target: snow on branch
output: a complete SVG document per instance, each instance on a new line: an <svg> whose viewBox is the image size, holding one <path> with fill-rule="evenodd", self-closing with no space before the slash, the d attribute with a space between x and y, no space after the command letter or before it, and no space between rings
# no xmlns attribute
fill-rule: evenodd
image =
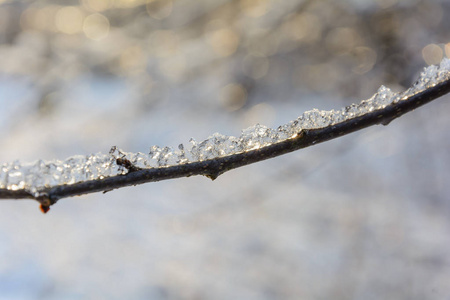
<svg viewBox="0 0 450 300"><path fill-rule="evenodd" d="M322 111L315 109L305 112L295 120L273 129L258 124L242 131L240 137L226 136L216 133L200 143L191 139L189 145L180 144L177 150L167 147L151 146L148 153L128 153L113 146L108 154L99 153L86 156L78 155L64 160L45 161L41 160L31 163L21 163L17 161L2 164L0 171L0 198L9 199L31 198L39 201L44 212L61 198L102 191L107 191L127 186L175 178L197 175L203 175L213 179L229 170L287 153L319 143L377 124L386 125L394 119L449 92L450 92L450 59L444 59L439 66L431 66L425 69L413 86L401 93L395 93L383 86L369 99L346 107L340 110Z"/></svg>

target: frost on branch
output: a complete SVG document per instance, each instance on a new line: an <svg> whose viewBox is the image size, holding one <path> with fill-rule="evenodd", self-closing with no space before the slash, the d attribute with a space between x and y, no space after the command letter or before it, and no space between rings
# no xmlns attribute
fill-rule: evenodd
<svg viewBox="0 0 450 300"><path fill-rule="evenodd" d="M191 139L187 145L180 144L177 149L166 147L152 146L147 153L133 153L125 152L113 147L108 155L100 153L86 156L74 156L64 160L44 161L40 160L32 163L22 163L18 161L2 164L0 171L0 189L15 190L25 190L36 198L40 196L40 191L52 187L72 184L122 175L142 169L148 169L163 168L216 159L270 146L298 137L302 130L323 128L335 126L340 123L383 109L392 104L406 100L415 95L442 82L450 79L450 59L444 59L439 66L430 66L423 71L414 85L403 93L395 93L383 86L369 99L357 104L353 104L339 110L323 111L315 109L305 112L295 120L274 129L258 124L242 131L239 137L227 136L217 133L200 142Z"/></svg>

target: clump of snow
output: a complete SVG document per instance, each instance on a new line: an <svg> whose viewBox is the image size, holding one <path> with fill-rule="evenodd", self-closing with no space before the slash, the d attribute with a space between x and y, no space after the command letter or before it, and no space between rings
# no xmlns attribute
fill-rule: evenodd
<svg viewBox="0 0 450 300"><path fill-rule="evenodd" d="M130 164L133 170L166 167L194 162L198 162L241 153L261 148L294 138L304 129L316 129L334 125L386 107L391 104L408 98L446 80L450 79L450 59L444 58L439 66L426 67L414 85L403 93L394 93L388 88L383 86L369 99L346 107L340 110L323 111L315 109L305 112L295 120L273 129L257 124L242 131L239 137L227 136L218 133L214 134L202 142L197 142L192 138L186 147L182 144L175 150L169 147L151 146L148 153L135 153L125 152L113 147L108 155L100 153L86 156L74 156L62 161L39 161L32 163L21 163L17 161L1 165L0 172L0 188L12 190L26 189L37 197L40 189L55 186L99 179L126 174L131 171Z"/></svg>
<svg viewBox="0 0 450 300"><path fill-rule="evenodd" d="M441 62L439 66L433 65L426 68L422 71L418 80L414 83L412 87L411 87L401 94L401 98L404 99L416 94L422 92L428 88L432 87L446 80L450 79L450 58L444 58Z"/></svg>
<svg viewBox="0 0 450 300"><path fill-rule="evenodd" d="M0 171L0 188L14 190L25 189L37 196L38 190L42 188L66 184L72 184L89 180L100 179L125 173L116 163L114 158L110 155L99 153L86 156L79 155L71 157L63 161L58 160L48 161L39 160L33 163L21 163L18 161L2 164Z"/></svg>

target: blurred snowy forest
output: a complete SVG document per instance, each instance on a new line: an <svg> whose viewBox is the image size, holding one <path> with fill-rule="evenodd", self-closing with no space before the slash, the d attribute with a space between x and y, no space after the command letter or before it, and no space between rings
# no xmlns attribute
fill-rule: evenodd
<svg viewBox="0 0 450 300"><path fill-rule="evenodd" d="M441 299L450 297L450 239L448 232L450 225L450 166L449 99L448 95L384 127L380 126L278 158L228 172L214 182L198 177L148 184L106 193L61 200L48 215L39 215L35 201L1 201L0 222L0 297L7 299ZM201 0L195 1L147 0L70 0L0 1L0 156L2 162L65 158L72 155L105 152L114 144L125 150L146 152L151 145L175 147L193 137L201 140L216 132L237 136L242 128L259 123L275 127L298 117L304 110L338 108L369 97L383 84L398 92L410 86L424 66L435 64L450 53L450 2L443 0L340 0Z"/></svg>

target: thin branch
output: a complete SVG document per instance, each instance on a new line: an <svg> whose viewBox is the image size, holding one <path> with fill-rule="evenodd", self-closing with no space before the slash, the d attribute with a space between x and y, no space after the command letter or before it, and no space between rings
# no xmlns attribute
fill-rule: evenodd
<svg viewBox="0 0 450 300"><path fill-rule="evenodd" d="M380 124L387 125L393 120L405 114L450 92L450 80L447 75L445 80L429 87L420 92L410 94L406 92L397 96L401 98L382 108L367 112L360 116L354 117L322 128L312 129L301 129L296 135L283 141L267 145L260 148L231 155L205 160L164 167L150 168L140 168L134 165L127 159L123 157L116 158L116 164L126 169L128 173L119 175L69 184L41 188L36 192L32 192L25 189L0 189L0 198L9 199L21 199L25 198L34 199L41 203L41 208L44 212L48 211L49 207L62 198L103 191L105 192L122 187L164 180L197 175L205 175L213 180L223 173L236 168L271 158L326 141L354 132L373 125Z"/></svg>

